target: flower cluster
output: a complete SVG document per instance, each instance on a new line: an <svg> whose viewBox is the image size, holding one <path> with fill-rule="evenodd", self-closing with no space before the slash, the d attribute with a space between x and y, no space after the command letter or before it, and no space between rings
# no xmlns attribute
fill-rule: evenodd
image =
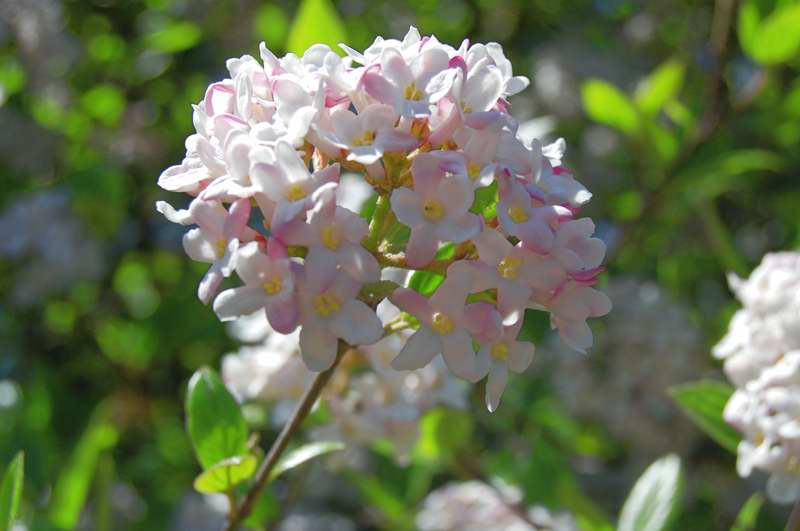
<svg viewBox="0 0 800 531"><path fill-rule="evenodd" d="M195 197L186 211L158 202L158 208L170 221L195 226L183 239L189 257L211 264L197 293L225 321L263 309L273 329L286 335L298 329L301 357L311 371L324 371L335 363L340 341L352 346L371 345L399 329L416 328L391 364L397 370L421 369L440 354L450 372L473 383L488 375L487 406L497 408L510 371L523 372L532 361L534 345L516 341L526 308L548 311L563 340L580 351L593 343L586 320L609 312L609 298L594 289L606 246L593 236L594 223L577 215L591 195L562 164L564 141L544 146L537 139L528 144L519 139L508 98L528 86L528 79L514 75L500 45L463 43L457 49L411 29L402 41L378 38L363 54L343 45L344 59L322 44L313 46L301 57L291 54L278 58L261 44L261 62L248 55L227 62L231 78L212 84L194 111L195 134L188 138L183 162L164 171L158 182L163 188ZM381 280L382 269L390 266L443 276L444 280L432 295ZM357 173L374 190L374 203L358 212L342 206L341 171ZM406 313L391 323L382 323L374 311L375 304L386 297ZM236 272L242 285L220 291L223 280Z"/></svg>
<svg viewBox="0 0 800 531"><path fill-rule="evenodd" d="M746 281L732 275L729 282L743 306L731 320L729 332L714 349L714 355L725 360L725 373L738 388L725 407L724 419L743 433L744 437L738 448L738 472L747 477L755 467L771 474L766 488L771 498L778 502L791 503L800 497L800 361L800 254L787 252L767 255Z"/></svg>

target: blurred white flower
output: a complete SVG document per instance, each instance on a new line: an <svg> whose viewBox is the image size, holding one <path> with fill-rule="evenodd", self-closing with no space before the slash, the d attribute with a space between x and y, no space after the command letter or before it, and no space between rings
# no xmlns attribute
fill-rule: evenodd
<svg viewBox="0 0 800 531"><path fill-rule="evenodd" d="M530 507L522 510L527 512L525 519L515 509L522 496L517 489L505 486L494 488L477 480L458 483L451 483L430 493L423 502L423 506L416 518L416 524L419 531L514 531L534 531L538 529L547 529L553 531L572 531L578 529L573 517L567 513L553 513L542 507Z"/></svg>

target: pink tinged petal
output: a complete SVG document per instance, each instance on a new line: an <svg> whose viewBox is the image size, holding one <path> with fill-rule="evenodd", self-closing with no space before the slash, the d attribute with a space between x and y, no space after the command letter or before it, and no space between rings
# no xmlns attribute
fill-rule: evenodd
<svg viewBox="0 0 800 531"><path fill-rule="evenodd" d="M267 303L267 299L266 294L260 286L243 286L223 291L219 294L214 301L213 308L218 317L222 321L228 321L244 315L248 315L265 307Z"/></svg>
<svg viewBox="0 0 800 531"><path fill-rule="evenodd" d="M423 267L432 261L438 249L439 240L436 234L428 228L421 227L412 228L409 240L406 249L406 257L408 265L413 268L418 268Z"/></svg>
<svg viewBox="0 0 800 531"><path fill-rule="evenodd" d="M397 188L392 193L390 200L391 207L400 222L412 228L419 227L425 223L422 209L421 200L417 192L406 188Z"/></svg>
<svg viewBox="0 0 800 531"><path fill-rule="evenodd" d="M229 209L228 216L224 222L224 233L227 239L238 237L243 232L249 220L251 209L251 204L249 199L241 199L234 202Z"/></svg>
<svg viewBox="0 0 800 531"><path fill-rule="evenodd" d="M488 264L475 260L460 260L449 266L447 270L447 278L467 293L475 293L487 290L496 287L497 279L496 269Z"/></svg>
<svg viewBox="0 0 800 531"><path fill-rule="evenodd" d="M473 240L481 260L490 265L496 265L506 257L512 250L513 246L502 234L495 230L485 230L478 234Z"/></svg>
<svg viewBox="0 0 800 531"><path fill-rule="evenodd" d="M201 181L209 179L211 176L206 167L197 167L193 168L183 164L172 166L163 171L159 177L158 182L158 186L168 191L181 192L193 192L197 190Z"/></svg>
<svg viewBox="0 0 800 531"><path fill-rule="evenodd" d="M318 235L314 232L311 226L301 219L294 219L281 225L277 230L273 230L272 235L287 245L307 247L319 243Z"/></svg>
<svg viewBox="0 0 800 531"><path fill-rule="evenodd" d="M498 309L503 317L503 324L508 326L523 318L531 292L530 288L520 283L507 280L499 282L497 295L498 299Z"/></svg>
<svg viewBox="0 0 800 531"><path fill-rule="evenodd" d="M205 111L209 117L216 114L233 112L234 96L234 88L230 83L220 82L209 86L206 92L204 100L205 104Z"/></svg>
<svg viewBox="0 0 800 531"><path fill-rule="evenodd" d="M523 373L530 365L532 363L535 351L535 346L533 343L526 341L513 341L509 346L507 362L510 369L517 373Z"/></svg>
<svg viewBox="0 0 800 531"><path fill-rule="evenodd" d="M365 249L357 245L351 245L343 246L338 254L338 261L342 268L356 280L363 283L368 282L377 282L380 278L380 267L375 257Z"/></svg>
<svg viewBox="0 0 800 531"><path fill-rule="evenodd" d="M432 312L428 299L416 291L408 288L397 288L389 297L390 302L402 310L424 321L428 320Z"/></svg>
<svg viewBox="0 0 800 531"><path fill-rule="evenodd" d="M205 274L199 283L197 292L198 298L203 304L207 305L216 294L224 278L224 276L216 265L215 263Z"/></svg>
<svg viewBox="0 0 800 531"><path fill-rule="evenodd" d="M250 153L252 146L251 141L247 132L241 131L231 136L226 146L225 153L225 159L228 165L228 172L233 178L242 183L249 183L250 167Z"/></svg>
<svg viewBox="0 0 800 531"><path fill-rule="evenodd" d="M382 152L401 152L410 151L417 147L419 141L410 134L392 129L378 131L374 143Z"/></svg>
<svg viewBox="0 0 800 531"><path fill-rule="evenodd" d="M464 102L476 112L487 111L495 105L502 93L503 85L503 80L502 75L498 69L490 66L481 67L473 76L468 77L463 96Z"/></svg>
<svg viewBox="0 0 800 531"><path fill-rule="evenodd" d="M408 65L402 55L395 48L384 48L381 58L381 75L402 90L414 81L413 75Z"/></svg>
<svg viewBox="0 0 800 531"><path fill-rule="evenodd" d="M340 166L338 162L327 166L322 169L315 172L312 177L313 181L318 185L323 185L329 183L338 183L340 179Z"/></svg>
<svg viewBox="0 0 800 531"><path fill-rule="evenodd" d="M554 238L553 232L549 225L542 221L537 219L531 219L523 224L517 224L513 233L520 239L525 247L541 254L546 254L552 249Z"/></svg>
<svg viewBox="0 0 800 531"><path fill-rule="evenodd" d="M237 273L244 283L250 285L259 285L263 282L268 272L271 268L271 259L260 250L257 242L251 242L241 247L238 251L238 257L236 265Z"/></svg>
<svg viewBox="0 0 800 531"><path fill-rule="evenodd" d="M437 224L435 232L438 239L442 241L447 241L456 243L460 243L472 238L480 232L483 225L482 218L472 213L468 213L456 219L444 219Z"/></svg>
<svg viewBox="0 0 800 531"><path fill-rule="evenodd" d="M398 118L397 114L391 106L382 104L373 104L368 106L360 113L359 117L364 131L376 131L389 130L393 129Z"/></svg>
<svg viewBox="0 0 800 531"><path fill-rule="evenodd" d="M471 286L462 282L460 278L452 278L448 276L436 290L430 298L430 306L437 311L441 312L453 319L459 319L464 311L464 305L466 298L470 291Z"/></svg>
<svg viewBox="0 0 800 531"><path fill-rule="evenodd" d="M287 125L296 112L301 109L312 105L312 101L311 97L300 85L289 79L283 78L275 81L273 85L273 96L278 108L278 114Z"/></svg>
<svg viewBox="0 0 800 531"><path fill-rule="evenodd" d="M530 83L530 81L527 77L523 76L514 76L514 77L507 79L505 83L504 90L505 95L511 96L520 92L526 89Z"/></svg>
<svg viewBox="0 0 800 531"><path fill-rule="evenodd" d="M225 252L222 258L215 262L214 267L218 267L224 277L229 277L235 269L238 261L238 251L240 244L238 239L235 238L229 241L225 249Z"/></svg>
<svg viewBox="0 0 800 531"><path fill-rule="evenodd" d="M426 90L427 86L433 77L444 70L448 69L450 60L447 52L440 48L434 47L428 49L421 54L415 57L410 67L418 86L420 90Z"/></svg>
<svg viewBox="0 0 800 531"><path fill-rule="evenodd" d="M464 124L468 127L480 130L485 129L497 123L505 118L504 114L498 111L485 111L481 112L476 112L466 113L464 117Z"/></svg>
<svg viewBox="0 0 800 531"><path fill-rule="evenodd" d="M452 89L455 79L459 74L458 70L451 68L440 72L431 77L425 89L425 90L430 96L430 101L435 103L448 95Z"/></svg>
<svg viewBox="0 0 800 531"><path fill-rule="evenodd" d="M189 210L183 209L177 210L168 203L164 201L156 201L156 210L164 216L170 222L183 225L189 225L194 223Z"/></svg>
<svg viewBox="0 0 800 531"><path fill-rule="evenodd" d="M288 143L280 140L276 145L276 159L278 167L282 170L290 183L301 183L310 180L311 176L305 164L292 146Z"/></svg>
<svg viewBox="0 0 800 531"><path fill-rule="evenodd" d="M266 309L267 318L271 327L276 331L283 334L288 334L294 331L297 326L299 317L299 308L294 298L283 302L274 302L269 304Z"/></svg>
<svg viewBox="0 0 800 531"><path fill-rule="evenodd" d="M590 316L595 317L600 317L609 313L612 308L612 303L608 296L604 293L591 288L586 288L588 292L586 296L587 298L587 304L589 308Z"/></svg>
<svg viewBox="0 0 800 531"><path fill-rule="evenodd" d="M306 275L306 280L311 291L318 293L325 290L333 281L336 275L336 254L335 252L320 245L316 245L309 248L305 261Z"/></svg>
<svg viewBox="0 0 800 531"><path fill-rule="evenodd" d="M441 159L432 153L424 153L417 156L412 163L411 169L414 185L414 190L422 197L438 197L439 191L439 186L445 173L440 169Z"/></svg>
<svg viewBox="0 0 800 531"><path fill-rule="evenodd" d="M508 371L505 363L496 360L492 360L487 382L486 387L486 404L489 411L494 412L500 404L501 397L506 387L508 380Z"/></svg>
<svg viewBox="0 0 800 531"><path fill-rule="evenodd" d="M200 229L194 228L187 232L183 237L182 241L184 250L189 257L193 260L201 262L212 263L217 259L217 254L215 246Z"/></svg>
<svg viewBox="0 0 800 531"><path fill-rule="evenodd" d="M392 360L391 365L395 370L413 370L422 368L429 364L437 354L441 353L442 349L442 344L441 337L426 325L422 325L407 341L397 356Z"/></svg>
<svg viewBox="0 0 800 531"><path fill-rule="evenodd" d="M307 211L310 205L308 198L292 202L284 200L279 201L277 204L270 222L270 229L279 233L286 224L296 219Z"/></svg>
<svg viewBox="0 0 800 531"><path fill-rule="evenodd" d="M338 142L344 147L351 145L354 139L359 138L364 134L358 118L353 112L346 110L338 110L333 112L330 117L332 127Z"/></svg>
<svg viewBox="0 0 800 531"><path fill-rule="evenodd" d="M466 305L464 311L463 324L472 336L479 342L483 344L494 343L503 335L503 329L501 316L493 306L487 303L481 302Z"/></svg>
<svg viewBox="0 0 800 531"><path fill-rule="evenodd" d="M337 337L329 330L325 323L314 320L312 321L303 323L300 330L299 341L302 358L308 368L313 371L318 372L326 370L332 366L335 360L338 347Z"/></svg>
<svg viewBox="0 0 800 531"><path fill-rule="evenodd" d="M227 174L227 169L223 162L218 157L217 149L211 143L209 140L203 137L199 137L196 142L197 154L198 157L206 167L212 176L221 176Z"/></svg>
<svg viewBox="0 0 800 531"><path fill-rule="evenodd" d="M471 183L466 177L454 176L443 179L439 185L439 196L442 198L445 211L449 217L453 217L461 215L468 211L474 199L474 192Z"/></svg>
<svg viewBox="0 0 800 531"><path fill-rule="evenodd" d="M476 355L472 348L472 343L469 334L464 330L457 329L450 333L442 336L442 352L445 363L450 371L455 375L466 380L473 382L477 381L480 377L478 370Z"/></svg>
<svg viewBox="0 0 800 531"><path fill-rule="evenodd" d="M361 301L355 300L349 300L342 305L339 311L335 313L330 322L331 331L350 345L368 345L379 341L383 334L383 326L375 311Z"/></svg>
<svg viewBox="0 0 800 531"><path fill-rule="evenodd" d="M377 162L383 154L383 150L377 144L373 144L369 145L352 147L347 157L347 161L352 161L368 165Z"/></svg>
<svg viewBox="0 0 800 531"><path fill-rule="evenodd" d="M344 208L337 209L336 221L341 228L345 239L353 243L359 243L368 233L368 224L365 219Z"/></svg>
<svg viewBox="0 0 800 531"><path fill-rule="evenodd" d="M224 226L228 213L219 203L206 201L198 198L192 201L190 205L189 210L195 222L203 231L208 237L216 239L224 239Z"/></svg>
<svg viewBox="0 0 800 531"><path fill-rule="evenodd" d="M584 320L577 320L555 319L555 323L560 336L565 343L576 351L583 353L593 344L593 337L591 329Z"/></svg>
<svg viewBox="0 0 800 531"><path fill-rule="evenodd" d="M361 82L366 92L377 101L395 106L395 109L400 110L402 99L401 89L393 85L379 73L369 72L363 77Z"/></svg>
<svg viewBox="0 0 800 531"><path fill-rule="evenodd" d="M253 165L251 173L251 179L257 189L264 193L270 200L275 201L283 200L285 191L289 184L288 180L278 166L266 163L257 163Z"/></svg>

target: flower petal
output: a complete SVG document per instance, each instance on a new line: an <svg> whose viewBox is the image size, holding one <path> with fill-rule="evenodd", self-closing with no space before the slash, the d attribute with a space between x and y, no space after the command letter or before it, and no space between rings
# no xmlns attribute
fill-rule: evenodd
<svg viewBox="0 0 800 531"><path fill-rule="evenodd" d="M337 338L322 321L313 321L311 322L305 322L301 328L299 338L299 342L302 358L308 368L313 371L318 372L324 371L330 368L335 361L338 348L338 343Z"/></svg>
<svg viewBox="0 0 800 531"><path fill-rule="evenodd" d="M351 300L344 303L341 308L330 321L330 328L333 333L351 345L367 345L377 342L382 337L383 327L374 310L361 301Z"/></svg>
<svg viewBox="0 0 800 531"><path fill-rule="evenodd" d="M399 370L412 370L419 369L426 366L442 349L442 343L439 335L423 324L408 340L397 356L393 359L391 364L394 369Z"/></svg>
<svg viewBox="0 0 800 531"><path fill-rule="evenodd" d="M242 316L250 314L265 307L267 303L266 293L259 287L243 286L226 290L220 293L214 301L213 308L218 317L222 321L229 321Z"/></svg>

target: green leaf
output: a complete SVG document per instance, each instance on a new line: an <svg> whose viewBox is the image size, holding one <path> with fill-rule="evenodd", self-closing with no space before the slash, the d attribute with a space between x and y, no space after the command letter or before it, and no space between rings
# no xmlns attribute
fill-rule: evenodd
<svg viewBox="0 0 800 531"><path fill-rule="evenodd" d="M24 476L24 453L19 451L11 462L0 484L0 531L9 531L15 523L21 502L22 491Z"/></svg>
<svg viewBox="0 0 800 531"><path fill-rule="evenodd" d="M147 36L145 41L147 46L161 52L168 53L174 53L186 50L195 46L201 39L202 33L199 27L193 23L186 21L176 21L170 23L163 28Z"/></svg>
<svg viewBox="0 0 800 531"><path fill-rule="evenodd" d="M81 103L86 113L103 124L110 127L116 125L125 109L126 101L124 96L121 91L112 85L108 84L101 84L95 86L83 94L81 98Z"/></svg>
<svg viewBox="0 0 800 531"><path fill-rule="evenodd" d="M723 447L735 454L741 437L738 432L723 420L723 410L734 390L731 386L716 381L699 381L672 387L669 392L673 398L690 418L708 435Z"/></svg>
<svg viewBox="0 0 800 531"><path fill-rule="evenodd" d="M757 37L758 28L761 18L758 7L754 1L746 1L741 6L739 10L738 25L738 31L737 31L742 49L750 55L753 55L753 51Z"/></svg>
<svg viewBox="0 0 800 531"><path fill-rule="evenodd" d="M795 3L776 10L759 23L755 36L750 37L746 50L757 62L768 65L783 63L794 58L800 48L800 4Z"/></svg>
<svg viewBox="0 0 800 531"><path fill-rule="evenodd" d="M596 121L607 125L629 135L636 133L640 127L640 120L635 108L627 96L614 86L605 81L598 79L591 79L582 85L582 98L584 107L589 117Z"/></svg>
<svg viewBox="0 0 800 531"><path fill-rule="evenodd" d="M429 295L433 293L444 280L444 276L434 273L422 271L418 271L413 273L409 281L409 288L413 289L423 295Z"/></svg>
<svg viewBox="0 0 800 531"><path fill-rule="evenodd" d="M70 530L75 528L85 505L100 457L102 453L114 447L118 443L119 435L117 428L107 420L111 415L105 402L95 411L87 429L79 440L67 464L56 481L49 509L50 521L57 529Z"/></svg>
<svg viewBox="0 0 800 531"><path fill-rule="evenodd" d="M675 98L683 85L685 70L684 64L676 60L668 60L656 69L637 87L634 97L639 108L644 112L654 114L661 110L664 105Z"/></svg>
<svg viewBox="0 0 800 531"><path fill-rule="evenodd" d="M755 531L760 510L764 502L763 496L759 493L754 493L745 503L742 507L733 526L732 525L731 531Z"/></svg>
<svg viewBox="0 0 800 531"><path fill-rule="evenodd" d="M301 465L313 459L326 454L344 449L344 444L337 441L322 441L303 445L287 453L280 459L271 472L269 477L270 481L274 480L285 472Z"/></svg>
<svg viewBox="0 0 800 531"><path fill-rule="evenodd" d="M413 513L400 497L389 489L387 485L376 477L365 472L353 470L343 472L348 480L355 485L369 506L379 510L390 524L385 528L399 531L410 531L414 528L413 521Z"/></svg>
<svg viewBox="0 0 800 531"><path fill-rule="evenodd" d="M427 461L440 461L450 457L457 452L465 447L472 438L472 434L474 430L474 422L471 416L463 412L444 408L436 408L425 414L420 423L420 436L413 451L413 457Z"/></svg>
<svg viewBox="0 0 800 531"><path fill-rule="evenodd" d="M311 46L315 44L325 44L338 51L338 44L347 40L344 25L330 0L302 0L297 13L289 31L287 46L288 51L301 55Z"/></svg>
<svg viewBox="0 0 800 531"><path fill-rule="evenodd" d="M219 462L203 471L194 481L194 488L201 493L215 493L226 492L240 483L247 480L252 477L256 470L258 465L258 459L252 453L247 455L231 457Z"/></svg>
<svg viewBox="0 0 800 531"><path fill-rule="evenodd" d="M187 428L198 459L203 467L207 469L226 459L247 454L248 429L239 405L227 389L217 373L207 366L196 371L189 382L186 400Z"/></svg>
<svg viewBox="0 0 800 531"><path fill-rule="evenodd" d="M667 529L678 508L681 495L683 482L680 458L676 455L670 454L652 463L635 484L623 506L618 526L618 531L659 531Z"/></svg>

